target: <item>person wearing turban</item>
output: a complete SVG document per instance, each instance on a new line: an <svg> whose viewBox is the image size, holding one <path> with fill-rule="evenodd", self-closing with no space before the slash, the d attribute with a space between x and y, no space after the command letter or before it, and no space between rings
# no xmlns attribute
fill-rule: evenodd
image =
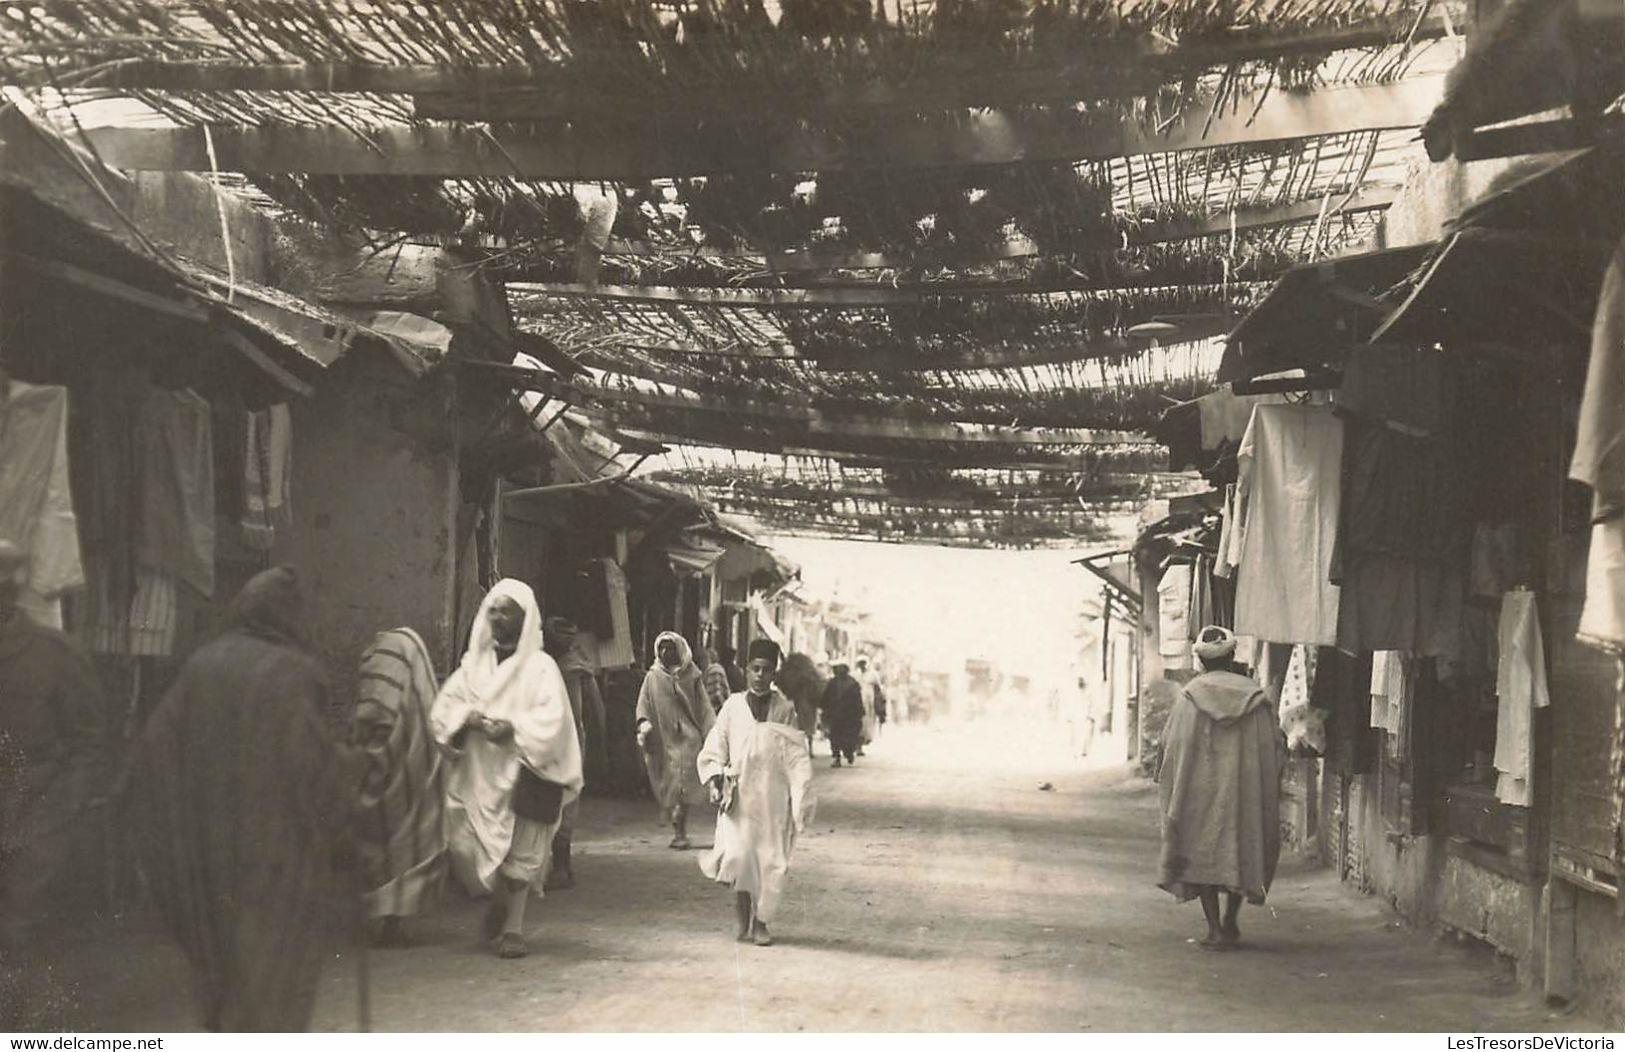
<svg viewBox="0 0 1625 1052"><path fill-rule="evenodd" d="M1200 945L1210 949L1231 949L1240 941L1238 918L1243 901L1262 905L1274 877L1280 851L1279 786L1286 758L1285 744L1273 709L1262 687L1233 665L1236 637L1226 628L1211 626L1201 632L1193 649L1203 671L1183 687L1170 713L1164 734L1164 755L1158 775L1162 840L1158 884L1182 902L1199 898L1209 928ZM1219 894L1226 896L1221 914Z"/></svg>
<svg viewBox="0 0 1625 1052"><path fill-rule="evenodd" d="M521 958L528 953L522 929L528 897L543 891L553 840L563 819L563 809L577 798L583 786L581 751L566 684L555 660L543 650L541 612L532 588L520 581L504 578L485 597L474 622L467 652L436 698L429 717L436 739L448 753L447 813L451 870L472 895L492 894L481 931L501 958Z"/></svg>
<svg viewBox="0 0 1625 1052"><path fill-rule="evenodd" d="M798 725L794 704L772 684L780 660L780 647L766 639L753 642L748 649L746 690L731 696L723 705L698 757L698 772L719 812L714 848L699 860L702 873L735 891L736 939L766 946L773 944L767 926L773 919L783 891L796 836L805 829L814 809L807 738Z"/></svg>

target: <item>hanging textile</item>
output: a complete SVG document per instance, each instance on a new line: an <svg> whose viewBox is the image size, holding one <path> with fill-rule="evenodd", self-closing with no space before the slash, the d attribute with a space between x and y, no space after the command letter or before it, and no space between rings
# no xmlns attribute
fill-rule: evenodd
<svg viewBox="0 0 1625 1052"><path fill-rule="evenodd" d="M1498 713L1494 765L1498 772L1496 795L1503 803L1529 807L1531 799L1533 710L1550 706L1544 652L1535 594L1527 589L1518 589L1504 595L1499 630L1499 660L1497 676Z"/></svg>
<svg viewBox="0 0 1625 1052"><path fill-rule="evenodd" d="M1190 649L1189 619L1192 582L1192 566L1184 563L1176 563L1166 567L1158 585L1159 636L1158 649L1166 668L1175 669L1188 668Z"/></svg>
<svg viewBox="0 0 1625 1052"><path fill-rule="evenodd" d="M1316 650L1310 691L1312 708L1325 714L1326 749L1324 753L1327 769L1345 775L1365 774L1374 769L1378 757L1377 740L1371 726L1371 654L1349 655L1332 646Z"/></svg>
<svg viewBox="0 0 1625 1052"><path fill-rule="evenodd" d="M1625 513L1625 240L1621 240L1605 273L1592 329L1591 348L1574 453L1570 464L1569 477L1587 484L1593 490L1593 521L1602 521Z"/></svg>
<svg viewBox="0 0 1625 1052"><path fill-rule="evenodd" d="M1213 585L1213 558L1206 554L1200 554L1193 561L1190 600L1186 621L1187 639L1193 643L1203 628L1216 623L1215 600Z"/></svg>
<svg viewBox="0 0 1625 1052"><path fill-rule="evenodd" d="M35 385L7 380L0 392L0 538L10 540L28 554L29 582L19 600L20 608L36 622L54 628L61 628L60 595L85 584L78 527L71 488L68 451L68 391L63 387Z"/></svg>
<svg viewBox="0 0 1625 1052"><path fill-rule="evenodd" d="M215 534L214 463L212 444L212 411L208 403L192 392L151 388L136 418L135 437L140 483L140 508L135 555L137 566L179 579L206 597L214 593Z"/></svg>
<svg viewBox="0 0 1625 1052"><path fill-rule="evenodd" d="M1233 578L1235 570L1234 558L1239 558L1239 546L1237 542L1236 503L1236 486L1228 483L1224 488L1221 512L1221 526L1215 562L1214 573L1217 577L1228 579ZM1233 555L1232 548L1238 549Z"/></svg>
<svg viewBox="0 0 1625 1052"><path fill-rule="evenodd" d="M1398 652L1382 651L1373 654L1370 682L1371 708L1370 727L1385 731L1388 755L1399 759L1404 756L1411 699L1410 665L1406 656Z"/></svg>
<svg viewBox="0 0 1625 1052"><path fill-rule="evenodd" d="M1262 404L1277 404L1286 401L1283 394L1236 395L1232 386L1228 384L1196 401L1200 419L1201 441L1203 450L1217 450L1223 442L1238 442L1242 440L1249 425L1254 406Z"/></svg>
<svg viewBox="0 0 1625 1052"><path fill-rule="evenodd" d="M1323 756L1327 746L1325 727L1325 713L1311 706L1311 672L1312 652L1303 645L1292 646L1279 696L1279 719L1289 747L1296 752L1310 751Z"/></svg>
<svg viewBox="0 0 1625 1052"><path fill-rule="evenodd" d="M636 662L632 644L627 582L621 566L613 559L605 557L599 561L608 600L612 635L598 641L597 659L599 667L606 670L633 666Z"/></svg>
<svg viewBox="0 0 1625 1052"><path fill-rule="evenodd" d="M271 550L277 530L286 528L291 522L291 487L292 423L291 414L286 404L275 404L264 410L248 414L243 493L244 512L241 524L245 543L256 550Z"/></svg>
<svg viewBox="0 0 1625 1052"><path fill-rule="evenodd" d="M1339 596L1330 573L1340 502L1343 423L1327 406L1295 405L1257 405L1238 455L1238 498L1242 553L1237 574L1236 631L1268 641L1328 645L1336 642Z"/></svg>
<svg viewBox="0 0 1625 1052"><path fill-rule="evenodd" d="M1343 497L1331 578L1342 587L1336 643L1344 652L1395 650L1428 655L1449 655L1457 648L1463 588L1459 535L1462 517L1455 501L1454 472L1443 436L1447 420L1443 354L1409 348L1365 346L1349 356L1336 411L1348 422L1342 463Z"/></svg>

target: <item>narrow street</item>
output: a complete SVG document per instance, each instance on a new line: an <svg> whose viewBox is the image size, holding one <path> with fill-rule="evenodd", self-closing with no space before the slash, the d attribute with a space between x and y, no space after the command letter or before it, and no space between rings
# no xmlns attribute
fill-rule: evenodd
<svg viewBox="0 0 1625 1052"><path fill-rule="evenodd" d="M1585 1030L1587 1021L1545 1009L1490 957L1402 928L1378 900L1353 895L1326 872L1285 861L1268 909L1244 912L1245 949L1227 954L1206 953L1188 940L1201 924L1195 904L1179 907L1149 883L1156 856L1155 789L1116 770L1081 771L1055 757L1017 752L979 727L957 732L912 729L892 734L855 770L831 771L820 747L816 828L799 844L790 892L769 950L733 943L727 894L699 876L693 853L671 852L648 804L588 799L577 849L580 886L532 907L530 958L499 962L475 942L479 906L456 897L414 927L418 947L370 954L373 1028L377 1030L768 1031L1471 1030ZM95 943L74 943L64 977L97 999L80 1001L86 1028L131 1031L191 1029L180 956L143 922L134 919ZM346 953L326 971L315 1029L346 1030L356 1027L356 960ZM966 761L990 755L1023 757L1007 763Z"/></svg>

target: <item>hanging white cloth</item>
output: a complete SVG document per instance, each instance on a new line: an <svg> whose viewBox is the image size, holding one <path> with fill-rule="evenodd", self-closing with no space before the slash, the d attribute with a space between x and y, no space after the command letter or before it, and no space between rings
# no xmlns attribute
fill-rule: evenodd
<svg viewBox="0 0 1625 1052"><path fill-rule="evenodd" d="M1535 594L1527 589L1517 589L1503 596L1499 630L1499 659L1497 679L1498 713L1494 765L1499 773L1496 794L1503 803L1527 807L1532 801L1532 734L1534 709L1550 706L1544 651Z"/></svg>
<svg viewBox="0 0 1625 1052"><path fill-rule="evenodd" d="M1238 453L1238 501L1241 553L1238 564L1235 632L1274 642L1329 646L1336 645L1339 590L1329 579L1340 505L1343 437L1343 424L1326 405L1257 405Z"/></svg>

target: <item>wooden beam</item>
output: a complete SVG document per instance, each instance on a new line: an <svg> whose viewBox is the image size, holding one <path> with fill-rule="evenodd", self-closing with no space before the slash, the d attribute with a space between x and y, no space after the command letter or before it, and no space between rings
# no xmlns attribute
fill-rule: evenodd
<svg viewBox="0 0 1625 1052"><path fill-rule="evenodd" d="M788 439L751 432L722 432L689 427L670 428L618 417L598 409L570 413L571 420L606 433L668 444L823 458L850 463L903 468L984 468L1039 471L1078 471L1090 468L1090 455L1057 450L1008 449L997 447L950 447L902 446L895 444L840 442L828 439L819 444L805 438Z"/></svg>
<svg viewBox="0 0 1625 1052"><path fill-rule="evenodd" d="M762 310L918 307L943 298L970 295L1048 295L1129 292L1153 292L1163 289L1196 288L1210 293L1222 286L1179 286L1097 287L1057 281L1029 287L1010 283L960 292L948 287L940 291L922 284L899 287L874 284L865 288L756 289L602 285L593 286L565 283L508 283L510 292L556 297L661 304L677 304L706 307L742 307ZM1265 287L1269 281L1230 283L1232 288Z"/></svg>
<svg viewBox="0 0 1625 1052"><path fill-rule="evenodd" d="M574 404L627 404L682 413L706 413L755 426L787 426L802 435L830 435L903 441L1035 446L1146 445L1150 440L1135 432L1074 428L1014 428L992 425L892 418L833 415L809 406L764 402L744 406L734 399L694 394L672 395L654 391L576 384L548 384Z"/></svg>
<svg viewBox="0 0 1625 1052"><path fill-rule="evenodd" d="M749 135L696 128L600 124L529 129L458 126L385 127L362 135L335 127L272 126L211 128L220 170L247 173L634 180L740 171L818 172L1085 160L1420 126L1441 97L1444 77L1427 75L1389 84L1335 86L1307 92L1274 91L1237 97L1218 114L1196 105L1154 131L1115 114L1090 117L1072 112L978 111L942 121L837 132L755 129ZM176 128L101 127L86 131L91 144L110 165L127 170L209 171L211 164L202 126Z"/></svg>
<svg viewBox="0 0 1625 1052"><path fill-rule="evenodd" d="M416 93L415 114L423 119L519 122L603 112L605 101L616 98L627 106L662 109L692 117L697 110L723 122L751 112L753 107L769 106L805 114L858 113L884 114L1135 97L1150 94L1177 78L1235 64L1388 46L1408 34L1415 43L1441 38L1449 32L1445 18L1433 14L1411 28L1376 22L1255 40L1186 45L1106 46L1073 56L1068 64L992 70L972 59L959 62L937 50L938 67L960 65L960 72L913 77L897 83L800 84L789 95L766 86L744 99L739 89L708 92L682 88L663 101L651 91L616 93L613 87L583 90L580 80L562 75L540 83L467 89Z"/></svg>
<svg viewBox="0 0 1625 1052"><path fill-rule="evenodd" d="M934 48L936 72L894 82L795 84L791 98L765 94L770 103L817 111L852 110L894 111L1115 97L1151 90L1174 77L1228 65L1386 46L1406 37L1418 42L1440 38L1449 31L1445 18L1434 14L1412 27L1386 19L1302 32L1171 46L1159 42L1095 47L1065 63L990 69L976 58ZM603 112L619 103L647 108L662 104L644 83L618 89L569 69L539 68L526 63L470 65L384 65L356 62L267 65L224 61L131 61L117 62L83 82L87 86L114 90L375 93L418 96L419 116L430 119L525 120ZM722 87L708 95L687 87L670 95L690 107L703 106L723 114L741 108L740 93ZM590 49L580 55L584 66L594 62ZM42 74L33 86L49 85Z"/></svg>

